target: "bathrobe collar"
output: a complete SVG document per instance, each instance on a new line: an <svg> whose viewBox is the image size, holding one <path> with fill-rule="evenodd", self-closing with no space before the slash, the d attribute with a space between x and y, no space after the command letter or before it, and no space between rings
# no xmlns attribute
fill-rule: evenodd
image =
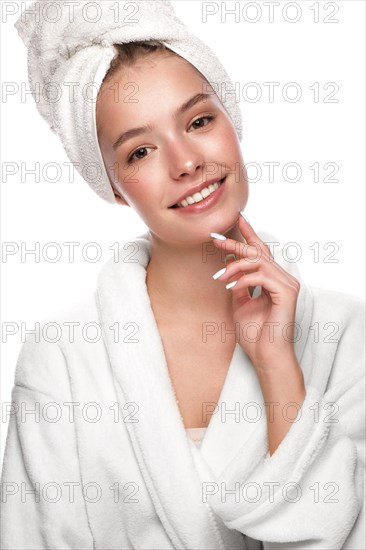
<svg viewBox="0 0 366 550"><path fill-rule="evenodd" d="M268 450L265 415L260 387L252 364L240 346L236 345L217 406L217 411L211 418L200 451L186 434L169 373L163 346L146 287L146 270L150 257L151 243L148 232L121 248L117 259L113 256L99 273L96 296L103 336L117 388L122 401L137 404L138 413L124 424L128 431L142 474L158 515L175 548L207 548L216 549L225 547L210 506L202 500L201 480L214 480L251 437L257 439L258 456L265 456ZM313 304L311 291L302 281L295 264L284 261L281 253L276 253L275 260L300 280L301 284L296 313L296 325L298 329L298 339L295 344L295 353L300 363L310 326ZM257 232L262 239L277 240L267 233ZM258 419L258 405L261 405L263 415ZM124 417L131 410L125 408Z"/></svg>

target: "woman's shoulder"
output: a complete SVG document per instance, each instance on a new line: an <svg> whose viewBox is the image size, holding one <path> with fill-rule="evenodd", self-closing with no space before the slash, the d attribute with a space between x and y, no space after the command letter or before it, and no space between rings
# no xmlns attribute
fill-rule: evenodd
<svg viewBox="0 0 366 550"><path fill-rule="evenodd" d="M15 377L14 381L16 385L45 392L52 388L59 387L60 394L65 393L69 383L69 373L70 365L74 364L86 373L93 370L93 366L96 362L100 367L105 352L96 302L95 293L91 292L83 296L73 304L51 310L43 317L33 323L35 328L26 335L19 352L15 372Z"/></svg>
<svg viewBox="0 0 366 550"><path fill-rule="evenodd" d="M309 329L313 331L312 339L317 343L317 347L330 348L335 346L336 358L342 358L347 357L347 362L354 360L362 369L362 358L365 354L366 309L365 300L359 296L344 292L315 286L309 287L313 297L313 308L311 321Z"/></svg>
<svg viewBox="0 0 366 550"><path fill-rule="evenodd" d="M310 287L313 298L313 310L311 322L309 329L309 337L312 361L314 362L313 375L316 376L317 371L325 372L327 363L329 368L327 386L328 391L331 387L336 395L342 395L347 389L359 385L365 377L365 300L358 296L348 293L315 286ZM319 372L320 378L323 379L323 374Z"/></svg>
<svg viewBox="0 0 366 550"><path fill-rule="evenodd" d="M98 310L96 302L95 290L82 296L76 301L60 307L49 308L47 314L35 321L36 330L28 335L26 341L29 342L63 342L65 338L69 339L69 334L76 333L78 328L82 329L84 327L94 325L99 322Z"/></svg>
<svg viewBox="0 0 366 550"><path fill-rule="evenodd" d="M366 301L361 297L350 293L332 289L328 289L320 286L310 285L309 288L313 296L314 312L314 316L328 317L329 322L333 321L338 322L345 327L349 324L359 323L361 328L365 321L365 313Z"/></svg>
<svg viewBox="0 0 366 550"><path fill-rule="evenodd" d="M98 329L99 325L99 320L98 311L96 303L95 292L91 292L81 297L76 302L60 307L49 309L46 315L37 319L33 322L34 329L28 332L23 340L19 358L26 356L38 357L42 355L52 354L55 358L59 352L56 348L63 349L66 344L71 344L80 340L79 335L83 335L87 331L91 331L93 328Z"/></svg>

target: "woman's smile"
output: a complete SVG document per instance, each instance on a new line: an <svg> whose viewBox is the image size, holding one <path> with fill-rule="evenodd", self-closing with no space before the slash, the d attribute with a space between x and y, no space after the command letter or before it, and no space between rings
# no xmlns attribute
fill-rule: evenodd
<svg viewBox="0 0 366 550"><path fill-rule="evenodd" d="M214 206L220 199L224 193L226 188L226 175L224 178L215 184L211 184L200 192L189 196L177 205L174 205L170 208L180 213L200 213ZM207 192L209 193L205 196L204 196Z"/></svg>

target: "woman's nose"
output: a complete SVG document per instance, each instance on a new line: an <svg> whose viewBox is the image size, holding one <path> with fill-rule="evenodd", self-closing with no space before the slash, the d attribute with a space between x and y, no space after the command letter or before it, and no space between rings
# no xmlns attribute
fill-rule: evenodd
<svg viewBox="0 0 366 550"><path fill-rule="evenodd" d="M170 175L172 179L180 179L189 176L193 176L197 173L202 173L205 163L203 154L197 146L197 144L189 143L185 142L182 138L182 140L178 140L171 143L167 153Z"/></svg>

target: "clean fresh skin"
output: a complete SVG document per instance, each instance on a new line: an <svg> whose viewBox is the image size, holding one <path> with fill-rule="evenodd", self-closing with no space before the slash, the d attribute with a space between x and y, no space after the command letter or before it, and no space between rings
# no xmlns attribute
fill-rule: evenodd
<svg viewBox="0 0 366 550"><path fill-rule="evenodd" d="M241 339L239 343L250 358L257 373L265 400L285 404L291 401L302 405L306 393L302 372L295 355L293 342L283 340L281 333L284 324L294 322L300 283L274 261L269 249L246 220L240 215L248 202L248 183L239 141L231 120L215 93L203 98L202 91L208 83L193 66L178 56L162 53L145 57L133 66L118 72L115 84L120 88L121 96L129 81L138 84L138 99L136 103L114 102L115 86L102 88L97 104L98 135L101 149L113 186L117 202L134 208L149 229L152 244L146 282L152 306L161 319L176 319L176 312L192 326L200 326L205 319L219 319L228 323L254 321L263 327L274 322L274 340L262 337L254 345ZM292 425L279 413L268 423L269 453L274 452ZM224 179L224 183L209 196L196 195L210 182ZM172 207L189 196L199 198L197 203L176 208ZM251 243L262 252L260 259L253 264ZM203 262L203 250L213 244L217 247L217 254L208 254ZM262 293L253 299L250 289L258 285L262 287ZM223 269L223 254L227 258L225 272L216 273ZM135 127L144 127L145 131L131 132ZM129 132L130 139L120 140L124 133ZM157 83L164 82L164 95Z"/></svg>

